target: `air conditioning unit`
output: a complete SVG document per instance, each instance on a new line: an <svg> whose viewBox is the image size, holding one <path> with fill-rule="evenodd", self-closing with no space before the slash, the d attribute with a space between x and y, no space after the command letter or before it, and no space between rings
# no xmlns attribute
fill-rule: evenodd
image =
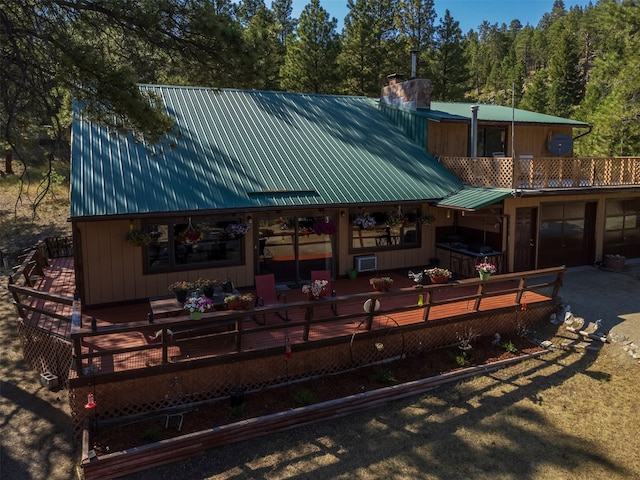
<svg viewBox="0 0 640 480"><path fill-rule="evenodd" d="M358 272L377 271L377 257L374 255L368 255L366 256L359 256L355 257L355 270Z"/></svg>

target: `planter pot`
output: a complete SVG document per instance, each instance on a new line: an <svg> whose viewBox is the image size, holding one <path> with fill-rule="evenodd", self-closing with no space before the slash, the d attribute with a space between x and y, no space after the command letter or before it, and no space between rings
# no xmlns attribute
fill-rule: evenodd
<svg viewBox="0 0 640 480"><path fill-rule="evenodd" d="M492 274L490 272L486 272L478 271L480 279L484 281L489 279L490 278Z"/></svg>
<svg viewBox="0 0 640 480"><path fill-rule="evenodd" d="M373 285L374 290L382 292L390 290L390 287L385 285Z"/></svg>
<svg viewBox="0 0 640 480"><path fill-rule="evenodd" d="M309 300L319 300L325 297L326 296L326 292L321 292L320 295L316 296L311 293L308 293L308 296Z"/></svg>
<svg viewBox="0 0 640 480"><path fill-rule="evenodd" d="M227 303L227 309L230 310L241 310L245 308L245 304L241 301L232 301Z"/></svg>
<svg viewBox="0 0 640 480"><path fill-rule="evenodd" d="M435 284L443 284L448 282L449 281L449 277L447 276L440 276L438 277L430 277L431 282Z"/></svg>
<svg viewBox="0 0 640 480"><path fill-rule="evenodd" d="M179 303L184 304L186 301L188 293L187 291L176 291L175 293L174 291L177 300Z"/></svg>
<svg viewBox="0 0 640 480"><path fill-rule="evenodd" d="M235 407L240 406L244 404L244 388L240 387L235 387L231 390L230 395L230 405L231 407Z"/></svg>
<svg viewBox="0 0 640 480"><path fill-rule="evenodd" d="M214 294L214 288L205 288L207 289L203 289L202 292L207 298L212 299Z"/></svg>
<svg viewBox="0 0 640 480"><path fill-rule="evenodd" d="M195 312L190 312L190 318L194 320L201 320L203 317L203 312L197 311L193 311Z"/></svg>
<svg viewBox="0 0 640 480"><path fill-rule="evenodd" d="M623 270L626 258L627 257L615 255L605 255L604 257L603 266L604 268L616 271L620 271Z"/></svg>

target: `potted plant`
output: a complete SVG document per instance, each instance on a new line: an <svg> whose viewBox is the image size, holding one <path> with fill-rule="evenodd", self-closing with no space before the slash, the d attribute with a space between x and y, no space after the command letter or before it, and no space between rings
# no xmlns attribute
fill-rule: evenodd
<svg viewBox="0 0 640 480"><path fill-rule="evenodd" d="M183 303L186 301L187 296L189 292L195 290L195 284L191 282L185 281L177 281L168 286L168 291L175 295L178 302Z"/></svg>
<svg viewBox="0 0 640 480"><path fill-rule="evenodd" d="M308 295L309 299L316 300L325 297L327 293L328 280L316 280L311 283L303 286L302 288L302 292Z"/></svg>
<svg viewBox="0 0 640 480"><path fill-rule="evenodd" d="M228 310L239 310L247 308L253 305L255 301L253 294L249 293L244 294L238 294L230 295L225 297L224 302Z"/></svg>
<svg viewBox="0 0 640 480"><path fill-rule="evenodd" d="M135 246L144 246L149 244L151 240L150 235L140 230L134 228L133 224L131 224L130 228L125 237L126 241Z"/></svg>
<svg viewBox="0 0 640 480"><path fill-rule="evenodd" d="M626 262L626 257L619 255L614 255L608 254L604 255L603 262L603 268L612 270L616 271L620 271L624 268L625 260Z"/></svg>
<svg viewBox="0 0 640 480"><path fill-rule="evenodd" d="M491 275L497 271L496 266L488 262L488 258L484 256L484 261L476 265L476 270L479 274L481 280L485 280L489 279Z"/></svg>
<svg viewBox="0 0 640 480"><path fill-rule="evenodd" d="M424 217L417 220L421 223L423 224L421 225L428 226L432 225L435 221L436 220L435 216L431 215L432 214L428 214Z"/></svg>
<svg viewBox="0 0 640 480"><path fill-rule="evenodd" d="M358 227L361 229L367 229L376 226L376 220L372 217L367 214L359 215L355 217L353 221L353 225Z"/></svg>
<svg viewBox="0 0 640 480"><path fill-rule="evenodd" d="M230 238L242 238L249 231L250 227L247 223L230 223L225 228L225 234Z"/></svg>
<svg viewBox="0 0 640 480"><path fill-rule="evenodd" d="M370 279L369 283L372 285L375 290L380 291L386 291L390 290L390 289L393 284L393 279L389 277L375 277Z"/></svg>
<svg viewBox="0 0 640 480"><path fill-rule="evenodd" d="M211 298L213 297L215 289L220 285L220 281L213 279L208 279L200 278L194 283L198 291L206 296L206 297Z"/></svg>
<svg viewBox="0 0 640 480"><path fill-rule="evenodd" d="M189 311L191 319L197 320L202 319L203 314L206 310L210 309L213 305L211 300L203 296L193 296L188 298L184 304L184 309Z"/></svg>
<svg viewBox="0 0 640 480"><path fill-rule="evenodd" d="M320 219L314 222L312 226L313 231L318 235L334 235L337 231L337 227L334 221L327 218L325 219Z"/></svg>
<svg viewBox="0 0 640 480"><path fill-rule="evenodd" d="M452 272L447 269L437 267L425 270L424 272L430 279L432 283L447 283L451 276L452 276Z"/></svg>

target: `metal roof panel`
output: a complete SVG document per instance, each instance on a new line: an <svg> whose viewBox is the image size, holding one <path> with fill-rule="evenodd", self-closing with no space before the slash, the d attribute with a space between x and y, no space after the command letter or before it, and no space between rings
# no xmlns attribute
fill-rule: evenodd
<svg viewBox="0 0 640 480"><path fill-rule="evenodd" d="M376 101L365 97L332 96L277 92L144 85L139 88L155 91L163 99L166 110L176 121L176 144L173 148L164 147L156 156L132 138L110 133L105 128L87 121L77 111L73 123L71 217L127 215L164 212L338 204L353 204L440 199L461 188L460 181L411 140L380 111Z"/></svg>

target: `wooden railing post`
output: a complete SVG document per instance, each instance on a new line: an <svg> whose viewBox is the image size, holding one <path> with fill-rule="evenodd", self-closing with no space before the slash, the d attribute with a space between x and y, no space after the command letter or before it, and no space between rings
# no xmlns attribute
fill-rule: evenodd
<svg viewBox="0 0 640 480"><path fill-rule="evenodd" d="M303 332L303 341L307 342L309 338L310 328L310 323L314 316L313 307L314 306L310 305L305 308L305 324Z"/></svg>
<svg viewBox="0 0 640 480"><path fill-rule="evenodd" d="M82 364L82 360L81 356L82 352L82 338L78 336L73 339L73 356L75 364L76 373L79 378L84 375Z"/></svg>
<svg viewBox="0 0 640 480"><path fill-rule="evenodd" d="M236 338L236 351L241 353L242 349L242 342L243 322L243 317L238 317L236 320L236 329L237 333Z"/></svg>

